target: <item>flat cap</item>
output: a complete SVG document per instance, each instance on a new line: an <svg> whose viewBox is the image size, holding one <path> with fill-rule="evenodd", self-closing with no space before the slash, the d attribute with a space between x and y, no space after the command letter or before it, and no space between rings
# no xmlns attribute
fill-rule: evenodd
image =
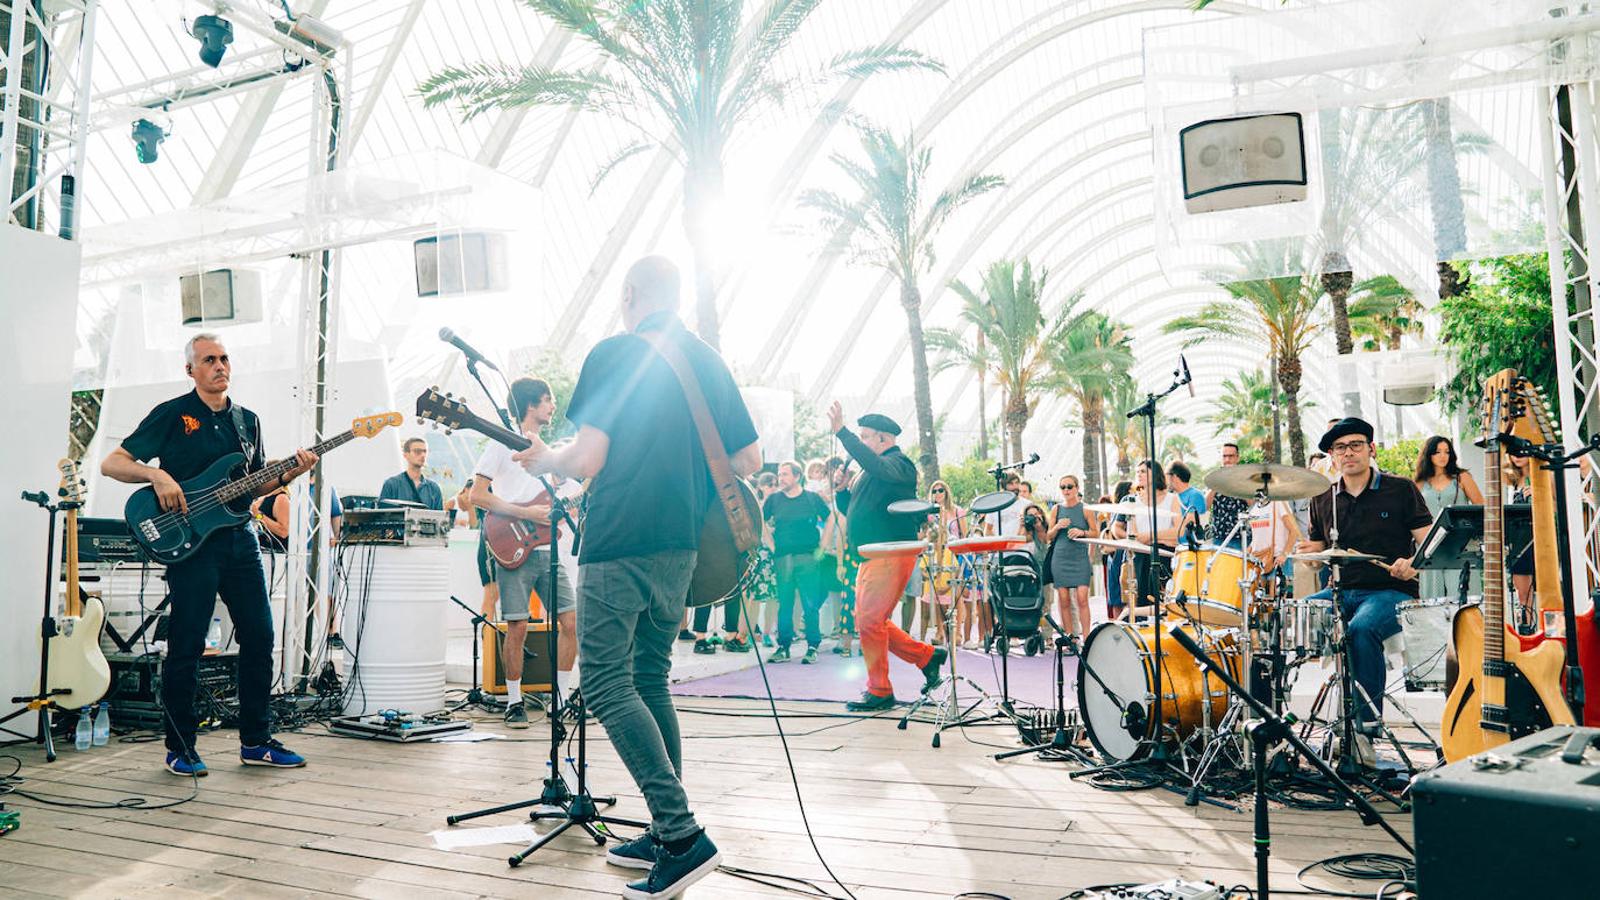
<svg viewBox="0 0 1600 900"><path fill-rule="evenodd" d="M879 413L869 413L860 417L856 422L859 427L871 429L894 436L901 435L902 427L894 419Z"/></svg>

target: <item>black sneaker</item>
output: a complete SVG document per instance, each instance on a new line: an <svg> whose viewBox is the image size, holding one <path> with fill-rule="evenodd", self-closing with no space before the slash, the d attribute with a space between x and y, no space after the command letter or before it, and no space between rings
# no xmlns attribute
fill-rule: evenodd
<svg viewBox="0 0 1600 900"><path fill-rule="evenodd" d="M818 652L815 646L809 646L801 660L801 665L809 665L816 664L818 657Z"/></svg>
<svg viewBox="0 0 1600 900"><path fill-rule="evenodd" d="M771 653L767 658L767 662L774 663L782 663L791 660L791 654L789 648L778 648Z"/></svg>
<svg viewBox="0 0 1600 900"><path fill-rule="evenodd" d="M923 688L923 694L939 686L943 679L941 672L942 667L948 658L948 651L942 647L935 647L929 662L926 666L921 667L921 671L925 678L925 684Z"/></svg>
<svg viewBox="0 0 1600 900"><path fill-rule="evenodd" d="M529 727L529 722L525 704L521 702L508 703L503 720L505 727L516 729L523 729Z"/></svg>
<svg viewBox="0 0 1600 900"><path fill-rule="evenodd" d="M716 651L716 645L709 639L702 638L695 641L693 649L693 652L697 654L714 654Z"/></svg>
<svg viewBox="0 0 1600 900"><path fill-rule="evenodd" d="M702 830L688 850L680 854L671 853L664 846L658 848L656 861L648 877L640 881L630 883L623 888L622 895L629 900L662 900L678 896L693 884L716 869L720 861L720 853Z"/></svg>
<svg viewBox="0 0 1600 900"><path fill-rule="evenodd" d="M893 695L876 695L869 692L863 692L861 698L855 701L850 701L845 705L848 712L875 712L893 709L897 701Z"/></svg>
<svg viewBox="0 0 1600 900"><path fill-rule="evenodd" d="M752 648L749 642L740 638L736 638L726 639L723 643L723 649L727 652L742 653L749 652Z"/></svg>
<svg viewBox="0 0 1600 900"><path fill-rule="evenodd" d="M648 871L654 868L658 855L658 846L650 833L646 833L626 842L614 845L608 849L605 859L610 864L625 868Z"/></svg>
<svg viewBox="0 0 1600 900"><path fill-rule="evenodd" d="M327 641L328 647L335 650L341 650L345 649L345 645L340 634L336 632L329 634Z"/></svg>
<svg viewBox="0 0 1600 900"><path fill-rule="evenodd" d="M677 640L681 642L691 642L696 640L695 633L687 629L681 629L678 635Z"/></svg>

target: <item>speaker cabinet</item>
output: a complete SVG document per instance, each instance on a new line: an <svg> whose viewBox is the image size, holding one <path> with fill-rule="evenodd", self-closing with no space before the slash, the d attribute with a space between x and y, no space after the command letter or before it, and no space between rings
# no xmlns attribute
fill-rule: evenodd
<svg viewBox="0 0 1600 900"><path fill-rule="evenodd" d="M223 268L197 273L180 275L180 296L183 325L202 327L260 322L262 318L261 285L260 273L253 270Z"/></svg>
<svg viewBox="0 0 1600 900"><path fill-rule="evenodd" d="M500 291L506 289L506 237L500 233L464 231L447 233L419 239L414 242L414 259L418 297L425 297L478 292Z"/></svg>
<svg viewBox="0 0 1600 900"><path fill-rule="evenodd" d="M550 692L554 669L548 651L548 633L551 626L546 622L530 622L524 645L522 683L523 691ZM504 623L482 626L482 685L485 692L496 695L504 695L507 691L504 674L501 667L504 639Z"/></svg>
<svg viewBox="0 0 1600 900"><path fill-rule="evenodd" d="M1206 120L1180 130L1181 159L1185 205L1189 214L1300 201L1307 198L1307 168L1302 118L1298 112Z"/></svg>

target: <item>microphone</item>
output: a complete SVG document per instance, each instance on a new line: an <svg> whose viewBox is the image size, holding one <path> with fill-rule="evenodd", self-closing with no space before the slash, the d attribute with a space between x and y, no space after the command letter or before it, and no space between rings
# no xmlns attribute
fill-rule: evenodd
<svg viewBox="0 0 1600 900"><path fill-rule="evenodd" d="M442 327L438 333L439 339L454 346L468 358L469 362L481 363L496 371L500 371L496 365L476 350L449 327Z"/></svg>
<svg viewBox="0 0 1600 900"><path fill-rule="evenodd" d="M1180 361L1183 377L1187 386L1190 397L1194 398L1196 394L1191 374L1185 357L1180 353Z"/></svg>
<svg viewBox="0 0 1600 900"><path fill-rule="evenodd" d="M1027 461L1027 464L1035 464L1039 462L1040 458L1039 454L1035 453L1031 453Z"/></svg>

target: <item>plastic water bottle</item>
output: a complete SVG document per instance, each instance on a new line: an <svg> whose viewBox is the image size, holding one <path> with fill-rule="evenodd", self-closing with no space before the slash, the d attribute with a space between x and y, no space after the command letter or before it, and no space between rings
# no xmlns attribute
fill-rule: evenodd
<svg viewBox="0 0 1600 900"><path fill-rule="evenodd" d="M93 721L92 742L94 746L106 746L109 740L109 702L100 702Z"/></svg>
<svg viewBox="0 0 1600 900"><path fill-rule="evenodd" d="M89 749L92 743L93 728L92 723L92 710L80 711L75 733L75 746L79 751Z"/></svg>
<svg viewBox="0 0 1600 900"><path fill-rule="evenodd" d="M222 635L220 617L213 617L206 637L205 646L207 653L215 653L221 650Z"/></svg>

